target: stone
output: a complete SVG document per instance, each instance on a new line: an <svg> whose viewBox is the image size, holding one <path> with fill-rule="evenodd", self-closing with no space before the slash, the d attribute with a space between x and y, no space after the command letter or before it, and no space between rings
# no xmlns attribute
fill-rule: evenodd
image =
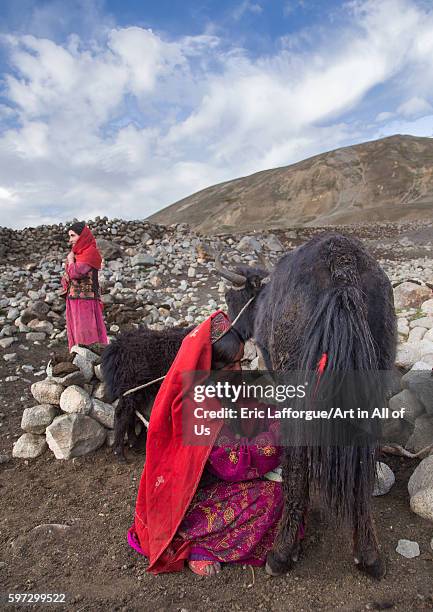
<svg viewBox="0 0 433 612"><path fill-rule="evenodd" d="M57 377L72 373L73 372L79 371L79 368L71 362L67 361L68 362L61 362L57 364L52 367L52 375Z"/></svg>
<svg viewBox="0 0 433 612"><path fill-rule="evenodd" d="M415 327L410 330L408 338L408 342L417 342L423 339L423 338L427 331L426 328L422 327Z"/></svg>
<svg viewBox="0 0 433 612"><path fill-rule="evenodd" d="M384 443L391 443L405 446L413 431L413 425L403 419L390 418L381 420L382 436Z"/></svg>
<svg viewBox="0 0 433 612"><path fill-rule="evenodd" d="M66 388L63 392L60 398L60 407L65 413L89 414L92 406L92 402L88 393L80 387L76 385L73 385Z"/></svg>
<svg viewBox="0 0 433 612"><path fill-rule="evenodd" d="M430 299L426 301L421 305L421 311L425 313L430 317L433 316L433 299Z"/></svg>
<svg viewBox="0 0 433 612"><path fill-rule="evenodd" d="M420 490L433 488L433 455L430 455L422 460L415 469L410 478L408 484L408 490L410 497L415 496Z"/></svg>
<svg viewBox="0 0 433 612"><path fill-rule="evenodd" d="M154 257L146 253L138 253L138 254L131 258L131 265L134 267L145 267L154 266L156 262Z"/></svg>
<svg viewBox="0 0 433 612"><path fill-rule="evenodd" d="M425 409L416 396L416 395L407 389L404 389L389 400L389 409L399 411L404 408L404 413L403 418L410 423L414 424L416 418L424 413Z"/></svg>
<svg viewBox="0 0 433 612"><path fill-rule="evenodd" d="M32 328L30 324L28 326L32 329L37 332L43 332L47 334L51 334L54 330L54 326L51 322L47 321L37 321L37 324L36 322Z"/></svg>
<svg viewBox="0 0 433 612"><path fill-rule="evenodd" d="M403 283L394 288L394 304L396 309L404 309L412 307L416 308L420 307L422 303L430 298L432 294L431 289L425 286L421 286L415 283L409 282L403 282Z"/></svg>
<svg viewBox="0 0 433 612"><path fill-rule="evenodd" d="M245 360L252 361L257 355L257 351L255 343L251 340L247 340L244 345L244 351L243 360Z"/></svg>
<svg viewBox="0 0 433 612"><path fill-rule="evenodd" d="M4 349L6 349L10 347L15 341L16 343L16 339L12 337L8 337L6 338L1 338L0 341L0 347Z"/></svg>
<svg viewBox="0 0 433 612"><path fill-rule="evenodd" d="M237 249L242 252L250 253L255 251L260 252L262 251L262 246L256 238L248 236L244 236L237 245Z"/></svg>
<svg viewBox="0 0 433 612"><path fill-rule="evenodd" d="M423 518L428 520L433 521L433 487L427 488L420 491L410 498L410 506L412 511Z"/></svg>
<svg viewBox="0 0 433 612"><path fill-rule="evenodd" d="M416 557L420 555L419 543L404 539L400 539L396 548L396 552L408 559Z"/></svg>
<svg viewBox="0 0 433 612"><path fill-rule="evenodd" d="M94 371L95 375L98 380L103 381L104 379L103 377L102 366L103 365L99 364L94 367Z"/></svg>
<svg viewBox="0 0 433 612"><path fill-rule="evenodd" d="M162 284L162 280L160 276L154 276L150 278L149 283L150 283L152 287L157 288L161 286Z"/></svg>
<svg viewBox="0 0 433 612"><path fill-rule="evenodd" d="M104 382L99 382L99 383L95 385L95 387L93 391L93 397L104 402L109 402L110 398L109 395L108 390Z"/></svg>
<svg viewBox="0 0 433 612"><path fill-rule="evenodd" d="M410 390L414 394L424 407L428 414L433 415L433 377L431 371L419 370L411 370L402 377L401 382L402 388Z"/></svg>
<svg viewBox="0 0 433 612"><path fill-rule="evenodd" d="M386 464L381 462L377 462L376 467L377 473L373 492L373 496L379 496L387 494L394 484L395 482L395 476L393 472L390 467Z"/></svg>
<svg viewBox="0 0 433 612"><path fill-rule="evenodd" d="M80 354L76 354L73 361L73 364L79 367L82 376L85 382L90 382L94 375L94 369L92 363Z"/></svg>
<svg viewBox="0 0 433 612"><path fill-rule="evenodd" d="M105 427L110 429L114 429L114 415L115 411L112 405L101 401L93 397L92 402L92 406L90 416L95 419Z"/></svg>
<svg viewBox="0 0 433 612"><path fill-rule="evenodd" d="M26 340L31 341L42 341L46 339L46 334L43 332L30 332L26 333Z"/></svg>
<svg viewBox="0 0 433 612"><path fill-rule="evenodd" d="M3 357L4 361L9 362L15 362L17 359L17 354L15 353L4 354Z"/></svg>
<svg viewBox="0 0 433 612"><path fill-rule="evenodd" d="M78 370L70 373L63 376L55 376L51 377L51 380L62 385L66 387L74 385L82 386L85 382L85 378L82 372L78 369Z"/></svg>
<svg viewBox="0 0 433 612"><path fill-rule="evenodd" d="M281 252L285 250L283 246L279 240L275 235L272 234L263 240L264 245L270 250L277 252Z"/></svg>
<svg viewBox="0 0 433 612"><path fill-rule="evenodd" d="M428 329L432 329L433 327L433 317L421 317L411 321L409 325L411 328L419 326Z"/></svg>
<svg viewBox="0 0 433 612"><path fill-rule="evenodd" d="M36 401L42 404L48 404L59 405L60 401L60 397L64 390L63 386L53 381L47 380L46 380L33 383L31 387L31 392Z"/></svg>
<svg viewBox="0 0 433 612"><path fill-rule="evenodd" d="M30 408L26 408L23 413L21 423L21 428L26 432L36 434L43 434L47 426L50 425L53 420L58 413L58 410L52 404L45 404L39 405Z"/></svg>
<svg viewBox="0 0 433 612"><path fill-rule="evenodd" d="M123 255L121 247L117 243L104 239L98 238L96 241L97 246L100 251L103 258L107 261L119 258L121 258Z"/></svg>
<svg viewBox="0 0 433 612"><path fill-rule="evenodd" d="M97 449L104 443L106 435L106 429L91 417L80 414L66 414L55 418L53 422L46 430L46 437L47 443L57 459L68 459L89 454Z"/></svg>
<svg viewBox="0 0 433 612"><path fill-rule="evenodd" d="M37 301L32 302L29 307L29 312L33 314L33 318L37 318L42 319L47 315L50 309L49 304L40 300L35 300ZM24 320L23 323L27 323Z"/></svg>
<svg viewBox="0 0 433 612"><path fill-rule="evenodd" d="M397 321L397 328L398 334L402 335L403 336L407 336L409 333L409 328L408 324L407 319L403 319L399 318Z"/></svg>
<svg viewBox="0 0 433 612"><path fill-rule="evenodd" d="M415 420L413 433L407 441L406 446L407 449L416 453L422 450L433 443L433 417L426 414L420 416Z"/></svg>
<svg viewBox="0 0 433 612"><path fill-rule="evenodd" d="M23 433L13 445L12 456L16 458L23 458L27 459L31 458L35 458L43 454L47 447L45 436L38 435L30 433Z"/></svg>
<svg viewBox="0 0 433 612"><path fill-rule="evenodd" d="M421 353L419 345L415 343L408 343L406 342L402 344L398 344L396 358L395 362L397 366L402 367L406 369L410 369L414 363L421 360Z"/></svg>
<svg viewBox="0 0 433 612"><path fill-rule="evenodd" d="M87 348L79 346L80 345L74 345L71 349L70 353L76 353L74 354L79 355L86 359L87 361L94 365L100 362L100 356L98 355L94 352Z"/></svg>

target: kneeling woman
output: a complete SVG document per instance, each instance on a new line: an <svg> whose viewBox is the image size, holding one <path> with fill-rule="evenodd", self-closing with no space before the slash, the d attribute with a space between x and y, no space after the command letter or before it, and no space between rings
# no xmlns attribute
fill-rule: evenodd
<svg viewBox="0 0 433 612"><path fill-rule="evenodd" d="M196 404L193 400L192 383L182 382L182 373L195 371L207 373L212 369L239 370L244 348L241 340L222 311L217 311L196 328L185 338L156 398L151 416L146 447L146 460L139 488L134 523L128 533L129 545L149 558L149 571L153 573L180 571L186 561L193 572L204 575L212 575L219 572L221 562L264 565L266 554L272 547L282 509L282 484L262 478L265 474L279 465L279 453L277 434L273 427L252 439L236 438L224 421L216 420L206 423L211 428L205 445L190 445L182 435L182 422L185 428L185 415L192 414ZM208 399L205 407L216 411L221 405L218 399Z"/></svg>

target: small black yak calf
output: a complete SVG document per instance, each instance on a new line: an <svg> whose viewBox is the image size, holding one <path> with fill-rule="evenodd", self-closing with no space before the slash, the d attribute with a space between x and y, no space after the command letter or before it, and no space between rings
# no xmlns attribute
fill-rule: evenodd
<svg viewBox="0 0 433 612"><path fill-rule="evenodd" d="M144 448L147 430L141 422L137 420L135 411L139 412L149 421L151 407L162 382L158 382L124 397L122 393L165 375L170 367L179 349L183 339L193 328L170 328L162 331L152 330L144 326L137 329L119 334L115 340L106 347L102 355L102 370L105 383L112 401L119 399L115 412L114 428L115 438L113 451L120 461L124 461L124 440L127 433L129 447ZM142 426L139 436L135 435L137 421Z"/></svg>

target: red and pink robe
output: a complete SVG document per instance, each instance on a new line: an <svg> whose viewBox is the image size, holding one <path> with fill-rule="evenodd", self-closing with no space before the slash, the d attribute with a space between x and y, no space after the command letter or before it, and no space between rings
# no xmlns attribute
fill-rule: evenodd
<svg viewBox="0 0 433 612"><path fill-rule="evenodd" d="M68 277L66 303L66 321L69 351L76 344L88 344L97 343L108 344L107 335L102 313L103 307L99 295L98 270L87 263L75 262L66 266L66 272Z"/></svg>

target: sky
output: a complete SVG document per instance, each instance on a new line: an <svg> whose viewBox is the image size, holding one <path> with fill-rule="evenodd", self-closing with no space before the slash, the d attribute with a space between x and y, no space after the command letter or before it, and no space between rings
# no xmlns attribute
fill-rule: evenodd
<svg viewBox="0 0 433 612"><path fill-rule="evenodd" d="M18 228L105 216L112 218L141 219L205 187L262 170L287 165L326 151L398 133L433 137L433 2L429 0L237 0L1 0L0 5L0 226Z"/></svg>

